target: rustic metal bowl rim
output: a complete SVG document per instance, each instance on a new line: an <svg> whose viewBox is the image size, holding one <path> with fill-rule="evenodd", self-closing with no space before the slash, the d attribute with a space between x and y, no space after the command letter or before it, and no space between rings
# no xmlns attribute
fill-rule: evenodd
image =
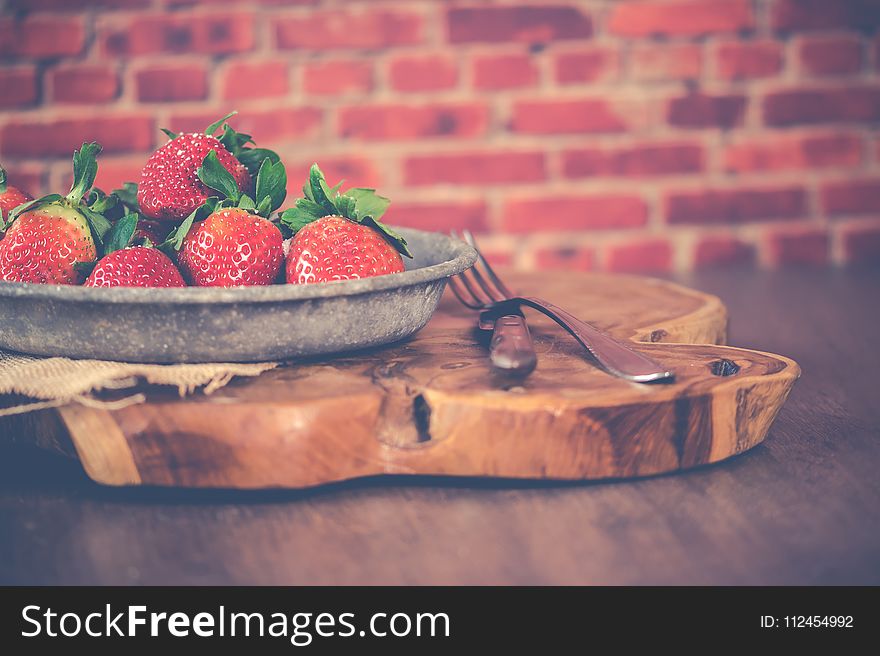
<svg viewBox="0 0 880 656"><path fill-rule="evenodd" d="M112 304L202 304L255 303L306 300L356 295L411 286L446 278L466 270L475 262L477 254L468 244L441 233L399 228L404 235L416 233L451 245L452 257L436 264L412 269L405 272L355 280L302 285L288 284L225 288L190 287L165 289L124 287L106 288L88 288L80 286L0 282L0 298L18 298L49 299L71 302L94 302Z"/></svg>

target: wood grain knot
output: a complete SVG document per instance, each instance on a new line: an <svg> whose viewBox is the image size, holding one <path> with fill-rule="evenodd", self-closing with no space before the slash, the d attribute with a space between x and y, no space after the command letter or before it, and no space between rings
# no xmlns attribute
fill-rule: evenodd
<svg viewBox="0 0 880 656"><path fill-rule="evenodd" d="M723 377L735 375L740 371L740 366L728 359L722 359L711 362L709 366L711 373L716 376L721 376Z"/></svg>

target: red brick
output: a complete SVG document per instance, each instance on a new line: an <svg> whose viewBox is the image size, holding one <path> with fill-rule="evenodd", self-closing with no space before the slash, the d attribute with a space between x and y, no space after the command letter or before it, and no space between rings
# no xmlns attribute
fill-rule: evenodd
<svg viewBox="0 0 880 656"><path fill-rule="evenodd" d="M563 154L563 170L566 177L575 178L601 176L616 177L640 177L681 174L699 172L703 170L704 156L702 147L696 144L686 143L657 143L644 145L610 148L585 148L566 151Z"/></svg>
<svg viewBox="0 0 880 656"><path fill-rule="evenodd" d="M564 248L542 248L535 252L535 264L539 270L571 270L586 271L593 270L595 266L595 254L593 249L566 247Z"/></svg>
<svg viewBox="0 0 880 656"><path fill-rule="evenodd" d="M717 52L717 69L719 77L728 80L736 80L769 77L776 75L781 71L783 60L782 44L771 41L754 41L752 42L728 42L720 45Z"/></svg>
<svg viewBox="0 0 880 656"><path fill-rule="evenodd" d="M673 44L653 43L648 45L633 44L631 52L631 77L636 80L643 81L661 81L694 79L700 77L703 67L703 50L701 46L696 44L682 43Z"/></svg>
<svg viewBox="0 0 880 656"><path fill-rule="evenodd" d="M20 67L18 68L8 68L0 69L0 108L13 108L22 107L34 104L37 99L37 85L36 70L32 67Z"/></svg>
<svg viewBox="0 0 880 656"><path fill-rule="evenodd" d="M794 187L755 189L704 190L691 192L670 193L666 199L666 216L669 224L690 224L701 225L724 224L735 224L772 219L800 218L807 212L806 195L803 189Z"/></svg>
<svg viewBox="0 0 880 656"><path fill-rule="evenodd" d="M35 157L68 156L85 141L96 141L102 144L105 153L147 151L154 145L155 125L153 119L147 116L134 115L130 116L103 116L97 120L93 117L50 121L26 120L14 120L5 124L0 132L3 154L7 156Z"/></svg>
<svg viewBox="0 0 880 656"><path fill-rule="evenodd" d="M34 198L38 198L46 193L46 182L48 170L45 163L34 164L17 164L11 167L6 167L9 184L18 188Z"/></svg>
<svg viewBox="0 0 880 656"><path fill-rule="evenodd" d="M374 161L358 156L316 154L313 158L305 158L297 152L298 162L291 164L289 157L281 156L287 168L289 195L289 201L302 196L302 183L308 179L310 166L317 161L330 184L335 184L340 181L344 181L343 188L362 187L381 189L383 182L380 166Z"/></svg>
<svg viewBox="0 0 880 656"><path fill-rule="evenodd" d="M29 16L21 20L0 17L0 55L13 55L36 58L46 58L76 55L83 51L85 44L85 30L82 17Z"/></svg>
<svg viewBox="0 0 880 656"><path fill-rule="evenodd" d="M202 65L193 65L169 64L136 71L135 80L137 99L142 102L167 102L191 100L204 100L208 94L207 71Z"/></svg>
<svg viewBox="0 0 880 656"><path fill-rule="evenodd" d="M102 157L100 163L95 185L108 192L121 187L125 181L139 182L142 170L145 164L145 158L141 157L120 159Z"/></svg>
<svg viewBox="0 0 880 656"><path fill-rule="evenodd" d="M111 66L101 65L82 65L80 66L56 69L52 70L50 76L52 92L52 97L55 102L70 103L105 103L114 100L119 92L119 81L117 73Z"/></svg>
<svg viewBox="0 0 880 656"><path fill-rule="evenodd" d="M826 184L821 188L822 207L827 214L833 215L867 213L872 213L880 211L880 179L863 179L855 180L850 179Z"/></svg>
<svg viewBox="0 0 880 656"><path fill-rule="evenodd" d="M591 48L577 52L559 53L555 60L555 72L557 83L566 84L590 82L617 77L619 69L617 51L605 48Z"/></svg>
<svg viewBox="0 0 880 656"><path fill-rule="evenodd" d="M667 120L671 125L686 128L718 128L727 129L741 125L743 120L746 104L746 96L738 95L709 95L701 93L693 93L686 96L671 100L668 107Z"/></svg>
<svg viewBox="0 0 880 656"><path fill-rule="evenodd" d="M458 67L454 56L438 55L411 55L397 57L390 62L389 75L390 85L394 90L406 92L443 90L455 87L458 80Z"/></svg>
<svg viewBox="0 0 880 656"><path fill-rule="evenodd" d="M255 43L253 15L248 13L213 12L207 13L166 13L155 15L135 15L124 19L117 17L99 24L99 33L103 51L106 55L119 56L164 53L180 54L187 53L214 54L238 53L253 50Z"/></svg>
<svg viewBox="0 0 880 656"><path fill-rule="evenodd" d="M349 60L335 60L310 63L304 67L304 88L307 93L315 95L339 95L349 93L366 93L373 89L373 74L372 65L369 61Z"/></svg>
<svg viewBox="0 0 880 656"><path fill-rule="evenodd" d="M491 153L437 154L414 156L407 158L404 163L405 177L406 184L415 185L450 184L463 185L508 183L541 181L545 179L545 165L543 152L515 152L515 151Z"/></svg>
<svg viewBox="0 0 880 656"><path fill-rule="evenodd" d="M376 49L421 43L423 36L422 18L417 14L395 9L340 10L316 11L302 16L280 17L273 21L277 46L282 49L322 51L336 49Z"/></svg>
<svg viewBox="0 0 880 656"><path fill-rule="evenodd" d="M653 272L667 272L671 270L673 251L671 244L667 241L662 239L653 239L635 243L623 244L609 248L607 264L607 270L614 272L650 273Z"/></svg>
<svg viewBox="0 0 880 656"><path fill-rule="evenodd" d="M585 100L549 100L521 101L514 104L511 128L514 132L534 134L602 133L624 132L629 128L625 115L605 99L587 99Z"/></svg>
<svg viewBox="0 0 880 656"><path fill-rule="evenodd" d="M512 249L491 245L487 246L481 243L480 247L483 257L494 267L509 267L513 265L515 255Z"/></svg>
<svg viewBox="0 0 880 656"><path fill-rule="evenodd" d="M564 5L535 6L453 7L447 12L447 28L449 39L452 43L485 42L519 42L538 43L591 37L593 33L592 18L576 7Z"/></svg>
<svg viewBox="0 0 880 656"><path fill-rule="evenodd" d="M267 110L259 111L250 110L242 112L230 120L230 124L237 130L252 135L259 145L272 146L274 141L313 137L319 133L323 115L322 110L311 107L293 107L288 109ZM170 129L180 132L200 132L223 115L225 108L196 114L172 115Z"/></svg>
<svg viewBox="0 0 880 656"><path fill-rule="evenodd" d="M846 262L850 264L880 264L880 228L872 227L850 229L843 233L843 243Z"/></svg>
<svg viewBox="0 0 880 656"><path fill-rule="evenodd" d="M831 75L855 73L862 69L862 47L858 38L853 36L818 37L806 38L799 44L798 55L803 71L815 75Z"/></svg>
<svg viewBox="0 0 880 656"><path fill-rule="evenodd" d="M491 55L477 56L473 63L473 71L474 87L478 89L489 90L517 88L533 86L537 83L539 76L538 69L531 57L523 54L512 54L510 55Z"/></svg>
<svg viewBox="0 0 880 656"><path fill-rule="evenodd" d="M382 220L392 225L417 228L430 231L447 232L451 230L460 231L466 229L476 232L486 232L488 228L487 209L484 201L432 202L393 202Z"/></svg>
<svg viewBox="0 0 880 656"><path fill-rule="evenodd" d="M860 138L852 134L782 135L773 133L733 143L726 148L723 154L725 170L737 172L788 170L797 170L832 167L852 167L860 165L862 161L862 146Z"/></svg>
<svg viewBox="0 0 880 656"><path fill-rule="evenodd" d="M774 29L781 31L829 30L831 29L846 28L870 31L880 26L880 17L875 0L777 0L772 7L771 16L771 23Z"/></svg>
<svg viewBox="0 0 880 656"><path fill-rule="evenodd" d="M286 94L289 90L287 62L280 60L254 61L243 61L239 60L231 62L225 71L223 81L223 98L228 100L282 96Z"/></svg>
<svg viewBox="0 0 880 656"><path fill-rule="evenodd" d="M29 11L77 11L90 8L111 9L134 9L148 7L153 0L12 0L11 6Z"/></svg>
<svg viewBox="0 0 880 656"><path fill-rule="evenodd" d="M829 258L829 237L825 231L808 231L796 233L780 233L771 235L769 239L769 249L773 262L777 265L798 265L827 266Z"/></svg>
<svg viewBox="0 0 880 656"><path fill-rule="evenodd" d="M648 214L647 205L640 197L626 194L608 194L604 195L563 197L556 196L524 199L508 199L504 204L502 214L502 223L506 232L527 233L539 231L573 231L599 229L612 229L640 227L646 225Z"/></svg>
<svg viewBox="0 0 880 656"><path fill-rule="evenodd" d="M820 89L796 89L768 94L764 99L763 110L765 124L773 126L779 126L833 122L863 121L876 121L880 116L880 87L851 85L846 88Z"/></svg>
<svg viewBox="0 0 880 656"><path fill-rule="evenodd" d="M736 32L750 29L755 25L750 1L746 0L660 0L648 2L615 3L611 11L608 29L615 34L634 37L657 35L672 36L693 36L717 33Z"/></svg>
<svg viewBox="0 0 880 656"><path fill-rule="evenodd" d="M339 116L339 132L342 137L366 140L401 140L431 137L472 137L484 134L488 123L488 113L485 105L474 103L444 103L428 105L412 105L390 104L342 107Z"/></svg>
<svg viewBox="0 0 880 656"><path fill-rule="evenodd" d="M755 260L755 246L730 237L705 237L698 243L694 255L694 266L698 269L704 269L723 266L753 265Z"/></svg>

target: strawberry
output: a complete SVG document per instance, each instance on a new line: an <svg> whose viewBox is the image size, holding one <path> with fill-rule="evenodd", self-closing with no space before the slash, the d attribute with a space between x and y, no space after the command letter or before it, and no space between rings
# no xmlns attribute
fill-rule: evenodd
<svg viewBox="0 0 880 656"><path fill-rule="evenodd" d="M160 221L181 221L197 208L202 205L211 194L211 190L198 178L197 173L206 155L213 151L220 163L233 178L239 192L251 192L251 174L258 171L263 159L269 158L274 162L278 161L278 155L268 150L247 147L247 143L252 142L251 136L237 132L224 122L236 112L233 112L208 127L204 133L177 134L164 130L171 140L152 154L142 172L142 178L136 194L141 213L146 217ZM223 132L219 138L213 135L223 124Z"/></svg>
<svg viewBox="0 0 880 656"><path fill-rule="evenodd" d="M298 199L294 207L281 214L281 222L294 232L286 262L286 282L293 284L340 281L403 272L404 266L401 254L411 257L405 240L378 220L384 213L391 201L375 194L373 189L353 188L340 195L337 191L341 183L329 189L320 170L315 163L311 168L309 183L303 187L305 198Z"/></svg>
<svg viewBox="0 0 880 656"><path fill-rule="evenodd" d="M268 158L263 161L256 178L256 194L259 204L245 194L240 194L234 178L222 165L216 153L207 154L197 175L206 186L217 191L225 200L212 197L202 206L196 210L171 234L162 247L179 251L178 262L183 273L192 284L199 286L217 286L270 285L277 279L284 258L282 247L283 238L280 229L266 217L282 203L286 194L286 174L281 162L274 163Z"/></svg>
<svg viewBox="0 0 880 656"><path fill-rule="evenodd" d="M278 276L283 257L281 232L274 224L266 219L240 208L226 208L214 212L187 234L178 260L182 271L193 284L199 286L217 286L268 285L273 283Z"/></svg>
<svg viewBox="0 0 880 656"><path fill-rule="evenodd" d="M0 224L6 221L9 212L19 205L32 200L30 196L16 187L7 185L6 171L0 166Z"/></svg>
<svg viewBox="0 0 880 656"><path fill-rule="evenodd" d="M187 286L180 273L168 256L157 249L140 246L135 246L113 251L100 260L84 283L84 287L159 287L166 288Z"/></svg>
<svg viewBox="0 0 880 656"><path fill-rule="evenodd" d="M82 202L92 185L97 171L96 156L102 148L97 143L88 143L74 153L74 183L66 197L52 194L16 207L5 222L6 236L0 243L0 281L66 284L79 284L84 279L79 265L95 261L97 254L97 243L110 228L110 224L101 214ZM110 202L106 197L96 201L96 205L105 206Z"/></svg>

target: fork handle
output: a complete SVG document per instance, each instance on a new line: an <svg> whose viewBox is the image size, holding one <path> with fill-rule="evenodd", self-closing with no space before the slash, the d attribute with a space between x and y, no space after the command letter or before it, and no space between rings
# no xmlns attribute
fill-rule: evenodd
<svg viewBox="0 0 880 656"><path fill-rule="evenodd" d="M537 358L529 331L524 318L521 314L508 314L496 318L494 325L494 330L489 349L491 363L496 369L508 374L519 376L526 376L536 368Z"/></svg>
<svg viewBox="0 0 880 656"><path fill-rule="evenodd" d="M568 331L583 347L587 349L608 372L622 378L635 382L649 382L661 380L670 380L674 377L672 373L651 358L635 351L628 346L564 310L542 299L531 297L510 298L510 302L528 306L543 313Z"/></svg>

